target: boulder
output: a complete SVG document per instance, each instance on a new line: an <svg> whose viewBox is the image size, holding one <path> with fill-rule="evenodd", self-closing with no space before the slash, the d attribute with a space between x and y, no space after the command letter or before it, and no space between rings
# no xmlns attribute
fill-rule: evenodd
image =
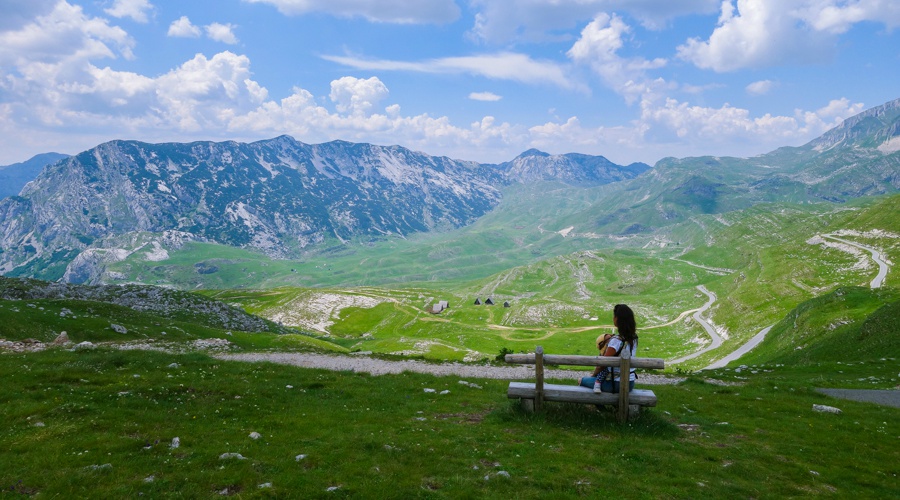
<svg viewBox="0 0 900 500"><path fill-rule="evenodd" d="M839 408L823 405L814 404L812 410L819 412L823 412L837 414L841 414L843 410L837 409Z"/></svg>
<svg viewBox="0 0 900 500"><path fill-rule="evenodd" d="M71 343L71 342L66 331L62 331L52 343L52 345L56 346L67 345Z"/></svg>

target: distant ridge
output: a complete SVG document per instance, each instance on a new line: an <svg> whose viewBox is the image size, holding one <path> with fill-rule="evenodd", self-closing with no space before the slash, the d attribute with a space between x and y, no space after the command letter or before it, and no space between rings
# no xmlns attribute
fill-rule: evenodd
<svg viewBox="0 0 900 500"><path fill-rule="evenodd" d="M510 182L527 183L542 181L556 181L575 186L596 186L633 178L651 169L649 165L642 163L633 163L627 166L622 166L611 162L604 157L572 153L560 155L553 155L534 149L529 149L514 159L499 166L505 173Z"/></svg>
<svg viewBox="0 0 900 500"><path fill-rule="evenodd" d="M37 155L26 161L6 166L0 166L0 198L17 195L26 184L37 177L45 166L52 164L63 159L68 158L68 155L52 152Z"/></svg>

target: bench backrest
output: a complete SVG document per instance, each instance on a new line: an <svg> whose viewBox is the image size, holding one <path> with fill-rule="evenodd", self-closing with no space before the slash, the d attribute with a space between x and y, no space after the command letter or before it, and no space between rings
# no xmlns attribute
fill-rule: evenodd
<svg viewBox="0 0 900 500"><path fill-rule="evenodd" d="M617 356L613 357L605 356L563 355L556 355L544 354L542 362L546 365L596 366L617 367L620 365L621 358ZM631 368L656 369L664 369L664 359L658 358L646 358L632 357L631 362ZM505 361L509 363L522 364L535 364L536 360L536 353L528 353L526 354L509 354L505 355Z"/></svg>

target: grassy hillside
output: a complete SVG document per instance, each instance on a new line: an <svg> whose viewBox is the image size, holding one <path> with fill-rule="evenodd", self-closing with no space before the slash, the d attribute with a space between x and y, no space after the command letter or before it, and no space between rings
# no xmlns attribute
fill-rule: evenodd
<svg viewBox="0 0 900 500"><path fill-rule="evenodd" d="M699 308L708 300L695 287L717 277L714 273L665 257L672 252L648 255L642 252L619 250L575 253L512 269L485 279L464 283L430 284L430 287L360 287L331 289L283 288L265 291L230 291L208 292L212 297L241 306L253 313L310 331L316 331L352 349L425 357L431 359L472 359L492 358L503 348L519 351L531 351L538 342L549 352L593 354L593 342L597 335L611 331L611 310L615 303L628 303L638 312L642 337L641 352L648 356L671 357L688 353L694 346L689 342L699 328L680 317L684 311ZM428 307L440 300L448 300L450 308L437 315L429 313ZM490 297L495 305L474 305L476 298L484 303Z"/></svg>
<svg viewBox="0 0 900 500"><path fill-rule="evenodd" d="M860 287L841 287L835 291L800 304L773 327L764 343L748 354L742 363L752 363L760 361L790 365L806 365L825 362L832 363L840 362L849 363L879 360L886 357L895 358L900 351L900 289L894 288L871 289Z"/></svg>
<svg viewBox="0 0 900 500"><path fill-rule="evenodd" d="M281 348L347 352L342 347L295 329L287 328L202 296L185 292L138 286L118 287L92 287L57 284L23 279L0 278L0 339L12 342L31 340L47 344L55 340L62 332L66 332L71 342L139 343L148 341L175 345L203 339L224 339L236 347L255 349Z"/></svg>

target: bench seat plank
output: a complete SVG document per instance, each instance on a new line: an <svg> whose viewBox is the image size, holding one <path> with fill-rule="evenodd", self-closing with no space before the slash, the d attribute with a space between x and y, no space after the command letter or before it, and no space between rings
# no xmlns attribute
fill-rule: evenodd
<svg viewBox="0 0 900 500"><path fill-rule="evenodd" d="M607 393L595 394L592 389L575 385L544 384L544 394L543 399L547 401L566 402L592 404L617 405L619 400L619 393ZM535 399L535 383L510 382L508 392L508 399ZM629 394L629 404L652 407L657 405L657 399L652 390L642 389L633 389Z"/></svg>

